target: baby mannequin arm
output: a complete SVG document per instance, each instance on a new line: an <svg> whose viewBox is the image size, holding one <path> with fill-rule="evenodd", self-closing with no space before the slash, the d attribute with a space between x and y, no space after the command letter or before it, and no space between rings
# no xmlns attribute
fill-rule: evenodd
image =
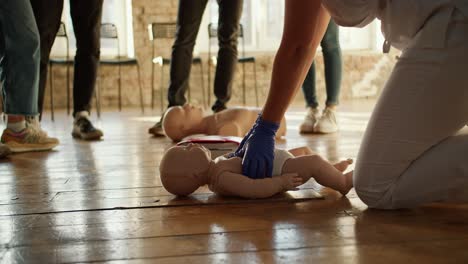
<svg viewBox="0 0 468 264"><path fill-rule="evenodd" d="M256 179L252 179L240 174L230 172L226 172L219 176L219 180L214 188L216 192L226 195L237 196L245 198L266 198L288 190L292 190L303 183L301 178L296 174L292 173L270 178Z"/></svg>

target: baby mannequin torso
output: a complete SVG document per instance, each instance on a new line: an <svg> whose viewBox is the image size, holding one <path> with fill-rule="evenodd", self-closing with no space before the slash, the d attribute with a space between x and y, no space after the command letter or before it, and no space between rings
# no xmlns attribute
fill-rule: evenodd
<svg viewBox="0 0 468 264"><path fill-rule="evenodd" d="M242 159L238 157L228 158L224 156L220 156L214 160L214 167L213 171L209 175L208 187L211 191L218 194L228 196L235 196L236 194L231 192L227 189L223 188L223 184L219 184L225 179L221 179L225 174L227 172L238 174L242 174ZM275 155L273 169L273 177L279 176L283 173L282 169L287 160L294 157L292 154L285 150L279 149L275 149ZM307 176L305 179L301 179L305 182L311 178Z"/></svg>
<svg viewBox="0 0 468 264"><path fill-rule="evenodd" d="M230 108L210 116L206 116L207 123L207 127L206 132L210 135L235 136L242 137L247 133L255 122L260 112L259 110L243 108ZM284 136L286 132L286 123L285 118L283 118L277 133L277 138Z"/></svg>

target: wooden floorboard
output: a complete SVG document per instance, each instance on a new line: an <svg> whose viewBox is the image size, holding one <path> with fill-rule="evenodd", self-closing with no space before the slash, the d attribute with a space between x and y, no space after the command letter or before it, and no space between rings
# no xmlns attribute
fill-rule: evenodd
<svg viewBox="0 0 468 264"><path fill-rule="evenodd" d="M149 137L146 130L157 120L156 113L143 115L132 109L120 113L107 110L95 124L103 128L105 136L102 141L86 142L70 138L71 119L62 112L56 114L56 122L50 122L46 116L43 125L49 134L59 137L62 143L55 151L19 154L0 162L0 259L2 263L76 263L99 262L122 263L393 263L468 263L468 205L451 206L436 204L410 210L385 211L369 210L352 191L345 197L312 181L297 191L262 200L252 200L219 197L202 188L189 198L175 198L162 188L158 173L159 162L165 149L173 145L169 139ZM372 108L372 102L343 104L339 112L340 132L332 135L300 135L297 128L305 112L301 109L288 111L288 133L285 139L278 142L280 147L289 148L307 145L331 161L356 157L361 139Z"/></svg>

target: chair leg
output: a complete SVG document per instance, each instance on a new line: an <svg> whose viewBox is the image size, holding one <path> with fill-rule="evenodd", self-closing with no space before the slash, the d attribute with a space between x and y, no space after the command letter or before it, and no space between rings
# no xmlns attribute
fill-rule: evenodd
<svg viewBox="0 0 468 264"><path fill-rule="evenodd" d="M118 86L118 108L120 112L122 109L121 95L122 83L121 66L119 63L118 68L119 73Z"/></svg>
<svg viewBox="0 0 468 264"><path fill-rule="evenodd" d="M102 117L101 116L101 101L100 99L101 95L100 90L102 86L102 76L100 76L99 79L98 84L95 88L94 95L95 96L96 110L98 118Z"/></svg>
<svg viewBox="0 0 468 264"><path fill-rule="evenodd" d="M151 107L152 111L154 108L154 104L155 90L154 84L155 80L154 79L155 75L154 70L155 72L155 67L154 62L152 62L151 77Z"/></svg>
<svg viewBox="0 0 468 264"><path fill-rule="evenodd" d="M253 64L254 74L254 84L255 94L256 102L256 106L259 107L258 89L257 84L257 80L256 67L256 63L254 60Z"/></svg>
<svg viewBox="0 0 468 264"><path fill-rule="evenodd" d="M50 90L50 98L51 116L51 120L54 121L54 108L53 91L54 90L53 83L53 71L52 64L50 64L49 76Z"/></svg>
<svg viewBox="0 0 468 264"><path fill-rule="evenodd" d="M211 101L211 59L212 58L208 57L208 76L207 93L207 106L210 107Z"/></svg>
<svg viewBox="0 0 468 264"><path fill-rule="evenodd" d="M143 90L141 82L141 76L139 63L137 61L136 65L138 77L139 90L140 96L140 104L142 113L144 113L144 105L143 94Z"/></svg>
<svg viewBox="0 0 468 264"><path fill-rule="evenodd" d="M189 80L188 89L188 102L191 103L191 85Z"/></svg>
<svg viewBox="0 0 468 264"><path fill-rule="evenodd" d="M243 100L243 104L245 107L246 103L246 78L245 73L246 75L245 70L245 63L242 63L242 86Z"/></svg>
<svg viewBox="0 0 468 264"><path fill-rule="evenodd" d="M67 82L66 86L67 92L66 90L67 96L67 115L70 115L70 81L69 74L70 68L68 62L67 63L66 78L66 82Z"/></svg>
<svg viewBox="0 0 468 264"><path fill-rule="evenodd" d="M164 92L163 93L164 85L164 64L161 64L161 73L160 80L161 78L160 93L160 106L161 114L163 113L164 109L164 98L163 100Z"/></svg>
<svg viewBox="0 0 468 264"><path fill-rule="evenodd" d="M201 82L202 98L202 105L205 106L206 104L205 92L204 77L203 64L204 63L200 62L200 76L201 76L200 78Z"/></svg>

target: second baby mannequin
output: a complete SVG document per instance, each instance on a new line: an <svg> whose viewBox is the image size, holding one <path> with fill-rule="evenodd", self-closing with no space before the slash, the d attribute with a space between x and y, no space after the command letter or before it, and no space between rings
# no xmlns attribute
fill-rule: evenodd
<svg viewBox="0 0 468 264"><path fill-rule="evenodd" d="M174 141L179 141L183 138L195 134L201 134L227 136L231 136L244 137L255 122L260 111L256 109L240 108L230 108L211 115L205 116L201 107L196 107L187 103L186 105L170 107L165 113L163 121L163 128L166 135ZM285 135L286 131L286 122L283 116L278 132L275 137L279 138Z"/></svg>

